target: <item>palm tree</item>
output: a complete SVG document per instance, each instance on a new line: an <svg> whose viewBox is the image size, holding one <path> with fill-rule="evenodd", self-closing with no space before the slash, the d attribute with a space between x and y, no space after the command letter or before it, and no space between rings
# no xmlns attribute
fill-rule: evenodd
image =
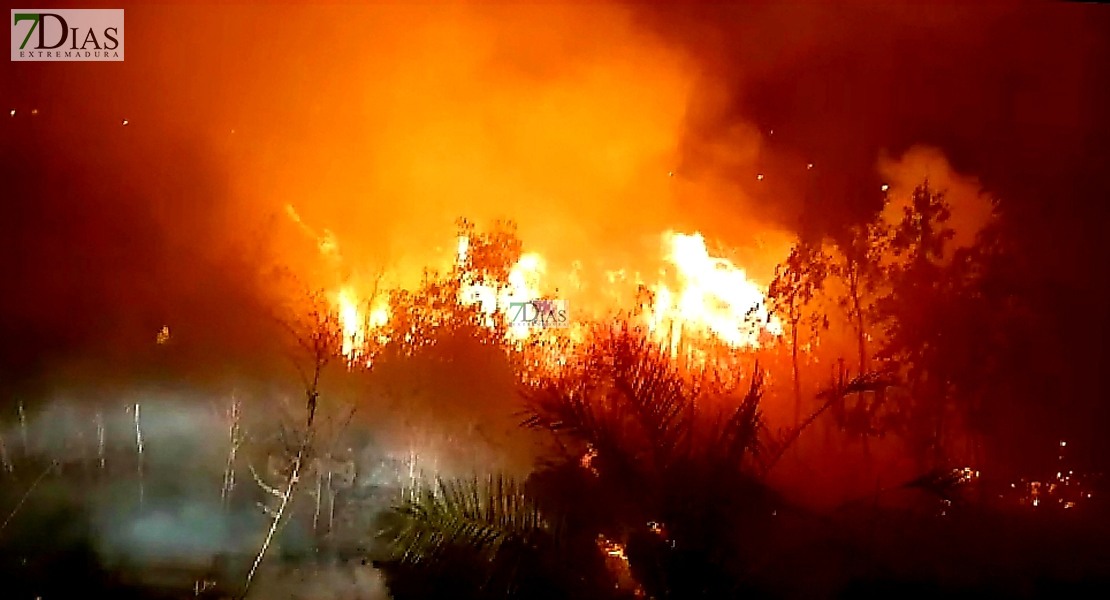
<svg viewBox="0 0 1110 600"><path fill-rule="evenodd" d="M595 330L589 342L571 355L562 371L526 382L521 391L525 404L523 426L548 434L556 451L521 486L506 478L444 482L408 497L388 516L393 522L380 533L389 544L382 562L396 599L468 591L472 597L539 597L581 597L729 598L752 592L752 569L765 559L783 502L764 480L767 473L819 411L795 428L775 437L764 428L759 407L764 381L758 365L746 381L736 382L701 369L682 366L638 329L622 325ZM824 407L875 382L861 379L840 383L826 393ZM405 587L419 580L433 587Z"/></svg>
<svg viewBox="0 0 1110 600"><path fill-rule="evenodd" d="M405 490L406 498L380 518L378 537L386 543L376 564L385 572L393 598L439 598L448 594L454 598L593 598L600 599L618 598L601 558L590 545L567 535L560 521L549 516L512 478L499 475L484 479L436 480L429 488Z"/></svg>

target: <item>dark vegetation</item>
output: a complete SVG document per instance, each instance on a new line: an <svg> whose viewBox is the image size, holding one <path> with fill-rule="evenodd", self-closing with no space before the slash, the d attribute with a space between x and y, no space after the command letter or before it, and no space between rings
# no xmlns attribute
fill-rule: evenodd
<svg viewBox="0 0 1110 600"><path fill-rule="evenodd" d="M969 246L957 247L944 194L925 183L915 189L900 214L853 227L833 243L803 239L779 269L768 296L786 326L794 425L772 434L761 417L762 373L757 363L744 377L722 382L717 371L683 365L627 326L598 332L559 375L524 383L524 425L551 437L553 451L523 483L496 479L438 482L429 489L414 490L385 519L389 553L379 561L397 598L432 597L464 588L477 597L648 597L663 598L894 594L913 597L1058 595L1083 586L1106 589L1106 517L1097 461L1069 460L1067 474L1044 477L1044 467L1061 468L1068 431L1048 426L1018 430L1045 455L1022 470L1006 455L1015 411L1048 409L1027 405L1030 389L1044 389L1052 375L1034 363L1047 352L1037 345L1037 300L1024 285L1023 251L1007 238L1005 215L998 209ZM803 430L823 414L867 454L871 440L897 437L920 474L846 502L831 514L813 513L779 495L766 476ZM819 355L822 338L830 339L838 369L804 399L802 354ZM610 563L603 570L581 557Z"/></svg>
<svg viewBox="0 0 1110 600"><path fill-rule="evenodd" d="M1060 421L1044 420L1032 427L1014 411L1047 412L1054 401L1051 349L1037 344L1039 299L1023 286L1025 250L1011 241L1002 209L978 231L974 244L956 248L945 196L925 183L914 190L900 215L851 227L837 240L802 240L777 271L767 296L786 331L777 344L716 362L676 358L625 315L590 327L585 341L572 347L552 338L503 347L504 326L484 327L482 313L458 301L462 284L503 284L522 247L509 224L484 233L462 221L460 233L470 240L467 257L446 274L429 272L419 290L391 294L391 336L370 341L354 360L341 356L342 328L321 297L311 297L299 318L284 320L297 345L304 396L289 403L273 436L243 437L234 403L220 446L227 456L221 500L231 516L250 508L248 541L222 563L187 567L160 586L133 578L135 570L106 563L93 544L95 524L82 503L50 489L91 461L42 461L23 451L14 470L15 440L4 439L3 526L0 530L0 568L11 597L65 597L90 588L119 597L245 597L260 566L318 561L321 555L379 569L393 598L565 598L918 597L1038 597L1110 589L1110 529L1096 455L1081 452L1093 442ZM423 353L455 336L504 350L519 382L518 425L543 442L545 451L529 474L481 473L455 478L382 463L392 478L344 495L337 510L331 465L350 439L351 411L331 400L323 372L344 365L355 372ZM800 442L824 428L862 450L865 487L832 509L811 508L778 487L778 472L815 454ZM872 460L876 445L894 440L914 468L899 481L879 481ZM787 417L774 424L765 415L769 396L788 403ZM1013 459L1013 436L1023 436L1036 460ZM338 513L343 524L345 539L320 534ZM560 368L543 368L542 356L560 356ZM153 485L144 492L152 503L159 492ZM140 447L137 478L144 485Z"/></svg>

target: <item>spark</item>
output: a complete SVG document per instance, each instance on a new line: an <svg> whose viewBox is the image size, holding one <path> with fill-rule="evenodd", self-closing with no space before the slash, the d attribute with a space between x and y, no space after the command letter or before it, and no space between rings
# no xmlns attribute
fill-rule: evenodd
<svg viewBox="0 0 1110 600"><path fill-rule="evenodd" d="M10 116L13 117L16 115L16 110L14 109L13 108L10 112Z"/></svg>
<svg viewBox="0 0 1110 600"><path fill-rule="evenodd" d="M31 112L32 115L37 115L38 113L38 109L32 109Z"/></svg>
<svg viewBox="0 0 1110 600"><path fill-rule="evenodd" d="M889 190L889 185L886 184L882 184L881 189L881 191L885 192Z"/></svg>
<svg viewBox="0 0 1110 600"><path fill-rule="evenodd" d="M123 119L122 121L122 125L125 126L127 126L129 122L127 119Z"/></svg>
<svg viewBox="0 0 1110 600"><path fill-rule="evenodd" d="M808 169L813 169L814 165L813 163L808 163L807 168Z"/></svg>
<svg viewBox="0 0 1110 600"><path fill-rule="evenodd" d="M757 174L757 180L762 180L764 179L764 175L762 174Z"/></svg>

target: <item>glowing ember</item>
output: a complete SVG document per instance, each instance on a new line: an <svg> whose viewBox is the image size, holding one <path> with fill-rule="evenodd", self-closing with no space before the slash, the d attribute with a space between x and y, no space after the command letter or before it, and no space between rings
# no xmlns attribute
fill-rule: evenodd
<svg viewBox="0 0 1110 600"><path fill-rule="evenodd" d="M627 557L623 545L617 543L602 539L599 544L606 555L612 557L620 559L622 561L627 562Z"/></svg>
<svg viewBox="0 0 1110 600"><path fill-rule="evenodd" d="M604 553L609 570L617 577L617 588L631 591L637 598L645 595L644 590L632 575L630 565L624 545L610 540L603 535L599 535L597 539L598 548Z"/></svg>
<svg viewBox="0 0 1110 600"><path fill-rule="evenodd" d="M580 458L580 466L588 470L595 476L599 474L595 466L592 464L597 455L596 449L590 447L586 453Z"/></svg>
<svg viewBox="0 0 1110 600"><path fill-rule="evenodd" d="M979 479L981 473L977 470L974 470L969 467L963 467L965 468L955 470L953 474L957 477L956 484L965 484L970 483Z"/></svg>

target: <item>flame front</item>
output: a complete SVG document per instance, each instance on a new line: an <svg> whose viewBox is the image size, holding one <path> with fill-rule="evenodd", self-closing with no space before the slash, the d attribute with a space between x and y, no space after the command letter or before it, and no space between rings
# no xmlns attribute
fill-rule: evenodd
<svg viewBox="0 0 1110 600"><path fill-rule="evenodd" d="M746 272L725 258L712 255L701 233L686 234L668 231L661 236L660 267L656 283L646 284L638 272L632 284L623 269L618 277L610 271L603 301L595 300L591 306L575 305L576 321L602 319L635 307L603 305L629 295L618 293L617 287L636 285L650 292L650 300L637 312L642 325L675 354L681 346L694 347L707 343L736 349L757 348L766 338L780 335L782 330L778 319L769 314L763 288L747 277ZM465 271L460 275L457 300L460 306L475 307L480 314L479 323L492 330L504 325L505 342L521 342L547 331L552 335L568 336L572 342L581 336L581 322L562 330L545 330L539 326L513 321L513 314L520 304L544 298L573 296L576 303L582 300L575 289L553 290L544 287L549 263L539 253L522 253L502 281L480 280ZM378 298L378 304L362 302L353 287L345 285L332 295L342 331L342 353L350 360L369 360L368 345L388 342L389 307ZM459 237L455 258L457 267L465 265L472 248L472 240L465 235ZM328 254L337 254L333 239L329 239ZM581 266L579 262L569 280L574 281Z"/></svg>
<svg viewBox="0 0 1110 600"><path fill-rule="evenodd" d="M352 359L357 349L365 345L366 335L356 300L354 299L352 291L348 288L342 288L337 296L337 311L342 333L342 353Z"/></svg>
<svg viewBox="0 0 1110 600"><path fill-rule="evenodd" d="M715 338L732 347L759 347L761 337L765 332L777 335L781 333L779 321L768 314L763 290L747 278L745 272L726 259L711 256L700 232L689 235L667 231L663 237L667 253L666 260L677 269L678 283L675 289L662 283L654 287L655 301L649 316L649 326L652 331L665 335L672 345L677 345L684 337Z"/></svg>
<svg viewBox="0 0 1110 600"><path fill-rule="evenodd" d="M334 302L341 333L341 353L350 361L364 359L369 366L369 360L366 350L372 335L378 337L377 342L386 342L384 335L378 333L388 323L390 314L388 306L382 303L375 304L369 303L364 305L369 311L361 307L357 295L352 287L344 286L336 293Z"/></svg>
<svg viewBox="0 0 1110 600"><path fill-rule="evenodd" d="M506 286L498 286L487 283L463 282L459 295L459 302L464 305L478 305L479 309L484 315L484 324L491 328L495 326L497 319L502 319L511 325L508 330L508 335L515 339L526 339L531 332L531 328L512 322L511 314L515 303L527 302L541 297L540 288L542 276L546 268L546 261L537 253L525 253L510 269ZM468 237L460 237L459 250L459 261L464 260L469 243Z"/></svg>

